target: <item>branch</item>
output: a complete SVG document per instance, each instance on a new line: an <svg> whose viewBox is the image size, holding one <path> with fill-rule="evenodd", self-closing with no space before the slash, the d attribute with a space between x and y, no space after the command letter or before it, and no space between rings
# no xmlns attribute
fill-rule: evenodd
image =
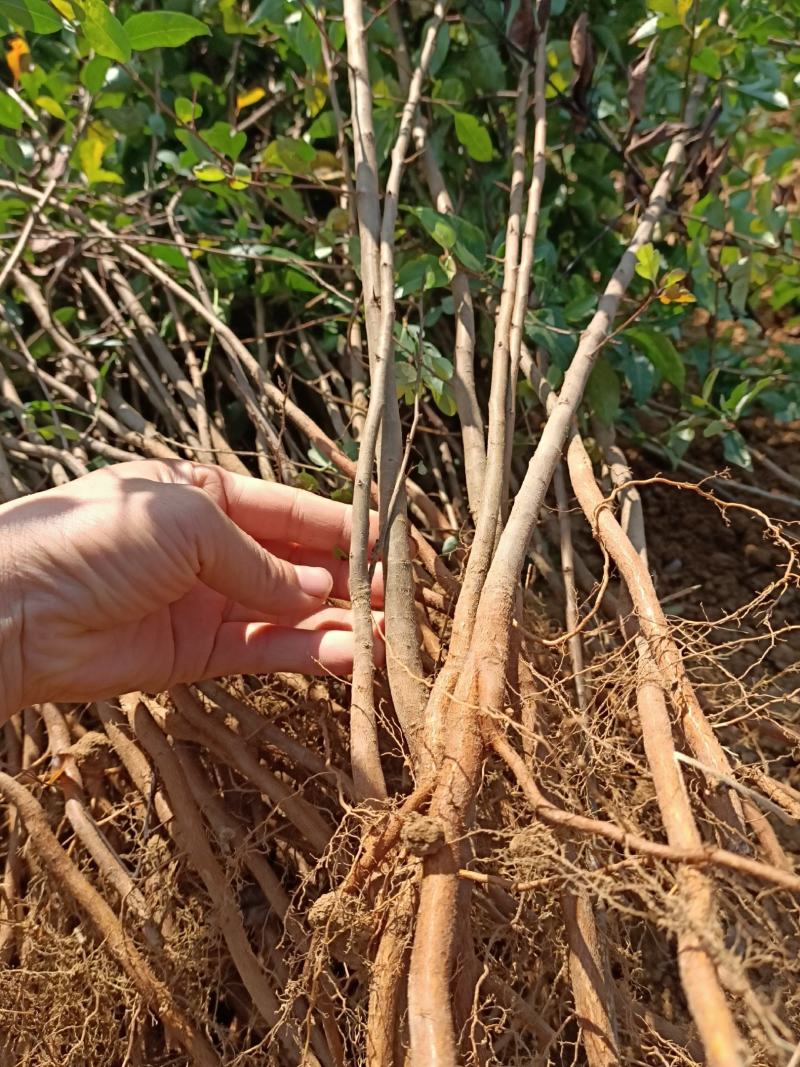
<svg viewBox="0 0 800 1067"><path fill-rule="evenodd" d="M399 463L397 401L394 380L394 237L400 189L413 118L444 14L444 4L439 0L425 37L418 66L412 77L394 148L386 187L378 253L375 224L379 216L377 163L375 158L371 100L361 0L345 0L345 18L351 74L352 110L355 146L357 203L362 243L362 277L372 380L369 406L362 433L355 481L350 559L350 592L353 609L355 650L351 702L351 754L355 787L365 797L381 798L387 796L378 746L373 687L373 630L368 567L369 487L382 422L387 421L390 436L383 441L379 480L382 520L396 480L395 463ZM397 514L391 525L385 571L387 658L399 720L415 758L425 694L421 659L413 609L413 592L408 555L404 492L401 496Z"/></svg>
<svg viewBox="0 0 800 1067"><path fill-rule="evenodd" d="M598 308L583 335L565 376L556 407L547 420L502 535L483 591L481 607L492 621L493 636L499 641L510 625L511 609L509 593L517 581L532 531L538 520L543 502L573 418L582 399L585 387L597 356L611 331L621 300L634 276L638 249L650 241L656 225L665 212L672 187L685 155L685 147L692 131L685 129L676 136L667 153L662 171L654 187L647 207L630 242L599 301ZM698 84L692 99L693 112L702 86Z"/></svg>

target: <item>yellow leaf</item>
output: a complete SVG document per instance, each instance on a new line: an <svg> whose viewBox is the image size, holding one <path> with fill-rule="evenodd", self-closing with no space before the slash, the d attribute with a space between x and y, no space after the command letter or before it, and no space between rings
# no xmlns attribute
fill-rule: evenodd
<svg viewBox="0 0 800 1067"><path fill-rule="evenodd" d="M236 109L237 113L247 107L251 106L261 100L266 96L266 90L261 87L257 87L243 93L238 94L236 98Z"/></svg>
<svg viewBox="0 0 800 1067"><path fill-rule="evenodd" d="M76 20L75 12L69 0L51 0L52 4L61 15L70 20Z"/></svg>
<svg viewBox="0 0 800 1067"><path fill-rule="evenodd" d="M335 154L328 151L317 151L315 159L312 168L313 175L321 181L334 181L343 177L343 173L340 163Z"/></svg>
<svg viewBox="0 0 800 1067"><path fill-rule="evenodd" d="M203 256L207 250L217 247L219 242L215 238L202 237L197 238L197 244L199 247L192 249L192 258L196 260Z"/></svg>
<svg viewBox="0 0 800 1067"><path fill-rule="evenodd" d="M348 212L344 208L336 207L331 210L328 214L325 225L336 233L342 234L349 232L350 222L350 217Z"/></svg>
<svg viewBox="0 0 800 1067"><path fill-rule="evenodd" d="M314 118L324 107L328 98L324 89L319 84L306 86L304 94L308 118Z"/></svg>
<svg viewBox="0 0 800 1067"><path fill-rule="evenodd" d="M212 183L224 180L226 176L225 171L220 167L212 163L203 161L193 166L193 174L200 181Z"/></svg>
<svg viewBox="0 0 800 1067"><path fill-rule="evenodd" d="M241 190L249 186L252 181L252 177L250 169L245 165L237 162L234 166L232 179L228 183L231 189L236 190Z"/></svg>
<svg viewBox="0 0 800 1067"><path fill-rule="evenodd" d="M36 105L44 110L52 116L61 120L65 120L66 116L62 107L56 100L49 96L38 96L35 100Z"/></svg>
<svg viewBox="0 0 800 1067"><path fill-rule="evenodd" d="M659 299L662 304L669 304L674 303L683 304L695 302L697 300L692 293L684 287L679 285L673 285L662 291L659 295Z"/></svg>
<svg viewBox="0 0 800 1067"><path fill-rule="evenodd" d="M117 136L113 130L99 122L93 122L88 128L86 134L79 144L78 153L82 171L90 185L101 182L107 182L117 184L123 184L123 179L117 174L103 169L101 164L106 151L115 143Z"/></svg>

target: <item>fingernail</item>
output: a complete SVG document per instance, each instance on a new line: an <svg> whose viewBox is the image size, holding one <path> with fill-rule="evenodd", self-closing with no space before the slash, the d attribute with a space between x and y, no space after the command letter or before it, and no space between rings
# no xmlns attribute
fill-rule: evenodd
<svg viewBox="0 0 800 1067"><path fill-rule="evenodd" d="M333 584L332 574L324 568L297 565L295 569L297 573L298 583L302 591L310 596L321 599L327 599L331 592Z"/></svg>

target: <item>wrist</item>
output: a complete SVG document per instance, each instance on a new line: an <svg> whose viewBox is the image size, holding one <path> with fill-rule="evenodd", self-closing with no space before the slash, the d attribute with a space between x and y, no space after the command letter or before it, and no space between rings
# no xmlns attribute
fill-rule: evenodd
<svg viewBox="0 0 800 1067"><path fill-rule="evenodd" d="M11 534L3 520L5 508L0 506L0 725L24 706L22 656L23 616L22 601L15 572Z"/></svg>

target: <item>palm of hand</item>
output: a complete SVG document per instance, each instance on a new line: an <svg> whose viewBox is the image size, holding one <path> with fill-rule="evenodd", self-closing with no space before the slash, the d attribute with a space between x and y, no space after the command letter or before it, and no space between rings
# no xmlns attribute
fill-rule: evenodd
<svg viewBox="0 0 800 1067"><path fill-rule="evenodd" d="M322 605L328 594L347 597L347 566L333 554L349 542L349 508L294 490L237 477L212 467L144 461L103 470L64 487L16 503L17 576L24 609L23 664L26 700L84 700L139 689L160 690L176 683L237 672L281 670L349 672L352 661L351 612Z"/></svg>

